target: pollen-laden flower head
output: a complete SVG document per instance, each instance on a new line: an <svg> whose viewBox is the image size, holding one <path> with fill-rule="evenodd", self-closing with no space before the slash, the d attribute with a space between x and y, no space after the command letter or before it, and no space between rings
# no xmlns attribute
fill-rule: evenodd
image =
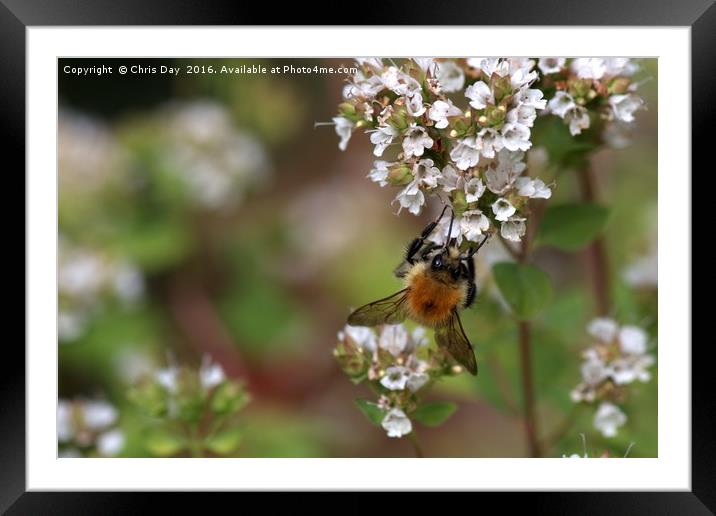
<svg viewBox="0 0 716 516"><path fill-rule="evenodd" d="M624 399L627 393L625 386L636 381L647 382L652 378L649 369L655 362L655 357L648 353L649 336L642 328L632 325L620 325L611 318L596 318L587 325L587 332L594 340L593 344L584 351L581 369L582 382L570 393L574 402L600 402L599 415L595 419L595 426L606 436L614 436L617 428L626 422L626 417L615 405Z"/></svg>
<svg viewBox="0 0 716 516"><path fill-rule="evenodd" d="M563 119L568 126L572 135L577 135L590 128L596 119L604 120L602 136L605 142L616 147L623 147L626 142L626 128L635 121L635 112L644 108L644 100L635 93L638 85L633 76L639 71L639 66L635 60L627 58L585 58L567 59L545 58L539 60L538 66L544 75L544 80L557 87L547 106L548 112Z"/></svg>
<svg viewBox="0 0 716 516"><path fill-rule="evenodd" d="M394 202L398 212L404 210L419 216L432 200L452 206L458 220L453 237L461 244L465 241L477 242L486 235L497 232L514 241L520 241L525 233L528 220L527 200L551 197L551 188L543 181L526 175L525 151L531 148L531 130L538 113L547 107L542 90L533 87L539 76L535 60L519 58L472 58L466 59L420 58L404 60L398 63L389 59L356 59L358 71L349 79L338 116L334 118L335 129L340 139L339 148L345 149L353 132L360 127L368 134L377 160L368 177L382 187L391 186L398 190ZM438 244L440 235L446 236L447 226L430 237ZM630 107L626 103L622 111L626 113Z"/></svg>
<svg viewBox="0 0 716 516"><path fill-rule="evenodd" d="M384 325L376 328L347 326L338 333L338 343L334 351L334 355L342 369L354 383L369 382L380 394L377 405L383 414L383 427L390 437L400 437L410 432L412 427L410 416L419 403L419 398L433 379L448 374L454 374L452 370L453 361L443 352L436 352L429 347L429 342L424 328L418 327L411 331L402 324Z"/></svg>

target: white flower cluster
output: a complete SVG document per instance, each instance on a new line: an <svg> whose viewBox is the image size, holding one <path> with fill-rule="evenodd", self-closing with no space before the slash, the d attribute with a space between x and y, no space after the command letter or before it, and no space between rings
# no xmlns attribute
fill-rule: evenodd
<svg viewBox="0 0 716 516"><path fill-rule="evenodd" d="M604 121L603 137L607 143L620 148L626 143L625 132L630 124L635 120L634 113L645 106L643 99L635 93L638 85L632 78L639 69L639 65L629 58L543 58L537 64L543 75L541 83L545 91L554 91L547 105L548 111L564 120L568 125L572 135L576 135L591 127L596 117Z"/></svg>
<svg viewBox="0 0 716 516"><path fill-rule="evenodd" d="M655 362L655 357L648 353L648 334L640 327L628 325L620 326L614 320L607 318L597 318L589 323L588 332L596 341L584 351L581 369L582 381L571 393L571 397L574 402L601 402L595 414L594 425L606 438L616 435L618 428L626 423L627 417L616 403L623 400L626 393L623 387L636 381L647 382L652 378L649 369Z"/></svg>
<svg viewBox="0 0 716 516"><path fill-rule="evenodd" d="M419 327L410 332L401 324L396 325L385 325L376 330L368 327L346 326L338 335L339 343L334 353L346 373L357 383L366 380L373 382L381 394L376 406L383 412L382 426L389 437L401 437L412 432L412 424L408 414L415 409L417 401L416 394L427 385L433 375L440 374L438 370L444 366L432 355L427 361L419 357L427 354L428 341L423 328Z"/></svg>
<svg viewBox="0 0 716 516"><path fill-rule="evenodd" d="M204 355L200 367L197 372L199 386L203 390L207 392L222 383L227 379L224 371L220 364L213 362L208 355ZM176 394L180 389L180 384L182 369L178 366L172 365L165 368L160 369L154 373L154 379L160 385L170 394ZM170 404L170 413L172 408Z"/></svg>
<svg viewBox="0 0 716 516"><path fill-rule="evenodd" d="M96 250L71 246L60 234L59 241L58 291L59 296L58 335L60 342L74 341L83 334L92 315L98 310L105 299L114 299L126 304L137 302L144 293L144 281L140 271L130 262L114 258Z"/></svg>
<svg viewBox="0 0 716 516"><path fill-rule="evenodd" d="M263 146L251 136L238 130L234 125L229 114L221 105L208 101L196 101L192 103L171 105L166 108L162 125L165 130L166 157L169 170L179 175L195 201L205 209L218 209L241 200L248 189L264 182L269 171L268 158Z"/></svg>
<svg viewBox="0 0 716 516"><path fill-rule="evenodd" d="M118 413L116 408L108 402L101 400L75 400L59 399L57 413L57 437L60 448L59 457L80 457L88 455L97 455L107 457L118 455L123 450L125 440L123 432L115 427L118 420Z"/></svg>
<svg viewBox="0 0 716 516"><path fill-rule="evenodd" d="M381 186L391 185L401 187L394 201L414 215L420 214L430 195L452 206L459 219L453 230L453 237L478 242L483 234L498 227L505 239L519 242L526 231L525 205L530 198L550 198L551 190L543 181L525 176L524 152L531 147L531 129L539 111L547 107L541 90L530 87L538 78L534 60L521 58L417 59L407 60L400 66L375 58L357 60L359 69L343 91L344 101L339 107L340 115L333 119L336 131L341 139L339 146L344 151L354 130L362 127L374 145L374 156L382 158L388 149L395 147L391 160L376 160L368 177ZM442 232L436 232L434 238L446 239L447 225Z"/></svg>
<svg viewBox="0 0 716 516"><path fill-rule="evenodd" d="M61 195L83 192L96 192L118 178L118 172L123 166L124 154L109 128L96 119L65 109L60 109L58 120L58 168L59 190Z"/></svg>

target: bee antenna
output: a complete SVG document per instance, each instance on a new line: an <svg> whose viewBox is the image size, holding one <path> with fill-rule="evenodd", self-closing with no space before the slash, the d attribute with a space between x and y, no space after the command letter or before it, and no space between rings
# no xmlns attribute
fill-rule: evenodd
<svg viewBox="0 0 716 516"><path fill-rule="evenodd" d="M446 236L446 240L444 248L447 248L452 239L451 236L452 229L454 220L454 214L455 216L454 210L451 209L451 218L450 220L448 232ZM447 208L447 204L446 207L444 208Z"/></svg>
<svg viewBox="0 0 716 516"><path fill-rule="evenodd" d="M487 241L490 237L490 233L487 233L481 242L475 247L471 249L465 257L464 259L467 260L471 259L480 249Z"/></svg>

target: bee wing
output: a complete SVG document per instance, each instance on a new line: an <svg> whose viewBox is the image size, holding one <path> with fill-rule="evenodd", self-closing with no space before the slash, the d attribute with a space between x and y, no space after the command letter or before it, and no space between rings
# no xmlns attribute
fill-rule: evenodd
<svg viewBox="0 0 716 516"><path fill-rule="evenodd" d="M374 326L384 324L396 324L402 322L406 317L406 311L405 307L408 289L406 288L388 297L365 305L357 309L348 316L348 325L361 326Z"/></svg>
<svg viewBox="0 0 716 516"><path fill-rule="evenodd" d="M473 375L477 375L477 365L474 351L464 331L457 311L453 310L447 322L443 325L436 329L435 335L438 344L446 349L453 358Z"/></svg>

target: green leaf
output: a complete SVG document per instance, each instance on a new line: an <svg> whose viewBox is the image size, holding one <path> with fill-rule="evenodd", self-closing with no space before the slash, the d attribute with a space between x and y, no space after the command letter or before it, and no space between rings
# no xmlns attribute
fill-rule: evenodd
<svg viewBox="0 0 716 516"><path fill-rule="evenodd" d="M213 436L206 440L205 445L210 451L218 455L230 455L237 449L242 437L242 431L238 428L235 428L226 430Z"/></svg>
<svg viewBox="0 0 716 516"><path fill-rule="evenodd" d="M582 248L596 237L604 228L608 220L609 210L601 205L586 203L573 203L551 206L546 210L537 235L537 244L552 245L561 249L572 251Z"/></svg>
<svg viewBox="0 0 716 516"><path fill-rule="evenodd" d="M542 270L532 265L526 265L509 262L500 262L493 265L493 273L499 289L503 296L517 316L522 319L530 319L540 312L552 297L552 286L549 276Z"/></svg>
<svg viewBox="0 0 716 516"><path fill-rule="evenodd" d="M556 116L538 117L532 130L533 147L544 147L547 151L551 163L561 167L578 166L584 161L587 154L597 148L598 144L587 130L579 135L574 136L570 134L569 127L563 120Z"/></svg>
<svg viewBox="0 0 716 516"><path fill-rule="evenodd" d="M165 430L159 429L153 429L147 434L145 441L146 448L155 456L164 457L172 456L184 449L185 445L183 438Z"/></svg>
<svg viewBox="0 0 716 516"><path fill-rule="evenodd" d="M354 401L358 407L361 411L368 419L373 425L379 426L384 418L385 414L383 410L375 403L362 399L358 399Z"/></svg>
<svg viewBox="0 0 716 516"><path fill-rule="evenodd" d="M442 424L450 416L454 413L458 406L451 402L431 402L420 405L411 415L415 420L427 426L437 426Z"/></svg>

